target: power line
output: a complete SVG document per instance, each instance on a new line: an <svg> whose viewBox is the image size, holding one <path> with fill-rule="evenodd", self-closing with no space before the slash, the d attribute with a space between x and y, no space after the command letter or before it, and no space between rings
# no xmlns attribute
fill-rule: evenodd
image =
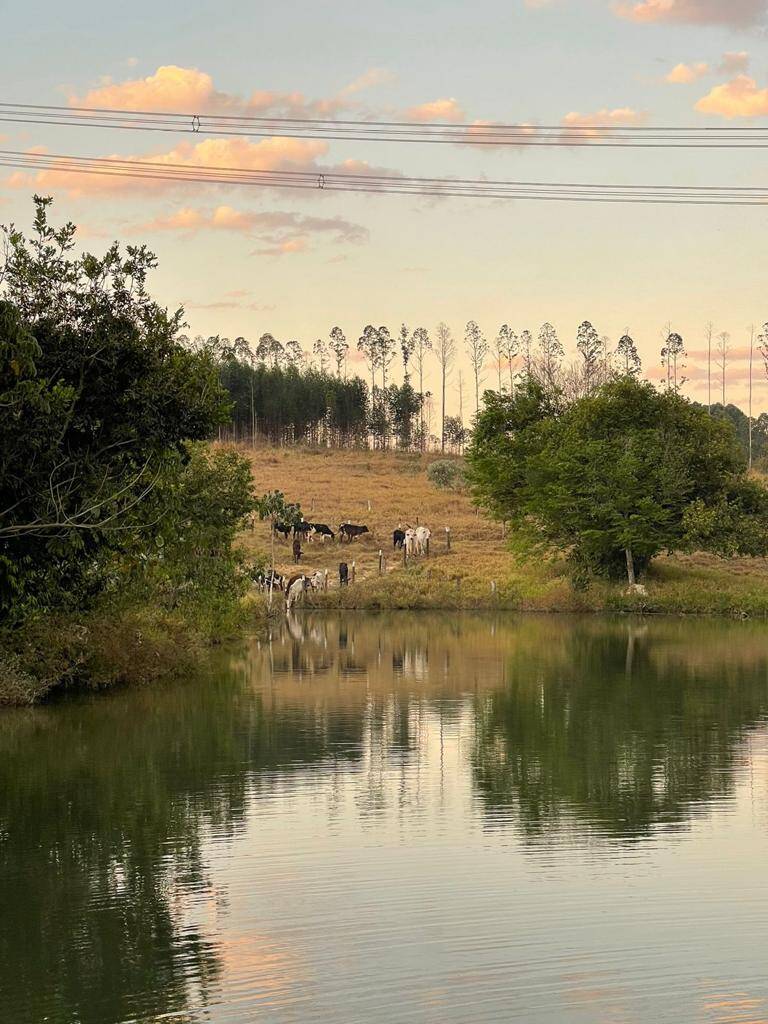
<svg viewBox="0 0 768 1024"><path fill-rule="evenodd" d="M317 170L309 171L259 170L175 163L34 153L0 149L0 166L64 173L183 183L404 195L443 198L523 199L600 203L648 203L672 205L718 205L765 206L768 202L768 187L734 186L689 186L642 184L605 184L574 182L539 182L449 178L430 178Z"/></svg>
<svg viewBox="0 0 768 1024"><path fill-rule="evenodd" d="M325 119L136 111L27 104L0 103L0 122L22 124L245 137L288 137L312 140L384 142L500 147L565 147L753 149L768 148L768 128L731 126L719 127L671 127L605 124L576 124L554 125L471 123L458 124L361 121Z"/></svg>

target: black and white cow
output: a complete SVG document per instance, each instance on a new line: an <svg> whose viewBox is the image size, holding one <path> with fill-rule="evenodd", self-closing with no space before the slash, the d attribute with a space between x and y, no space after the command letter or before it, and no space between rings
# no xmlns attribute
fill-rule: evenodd
<svg viewBox="0 0 768 1024"><path fill-rule="evenodd" d="M257 587L262 590L269 591L271 582L271 589L282 591L284 584L284 577L278 572L267 569L256 574L254 581Z"/></svg>
<svg viewBox="0 0 768 1024"><path fill-rule="evenodd" d="M362 535L370 532L367 526L344 523L339 528L340 542L345 541L350 542L354 539Z"/></svg>
<svg viewBox="0 0 768 1024"><path fill-rule="evenodd" d="M312 531L312 535L317 535L323 538L330 537L333 541L335 538L335 534L327 524L315 523L311 523Z"/></svg>
<svg viewBox="0 0 768 1024"><path fill-rule="evenodd" d="M311 535L312 529L312 524L303 520L300 522L293 526L293 537L302 537L307 538Z"/></svg>
<svg viewBox="0 0 768 1024"><path fill-rule="evenodd" d="M287 540L292 530L292 527L288 525L279 522L275 522L273 525L273 530L275 534L282 534L286 540Z"/></svg>

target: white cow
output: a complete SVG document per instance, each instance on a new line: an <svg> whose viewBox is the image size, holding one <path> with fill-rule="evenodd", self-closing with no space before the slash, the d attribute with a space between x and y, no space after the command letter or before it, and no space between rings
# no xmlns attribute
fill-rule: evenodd
<svg viewBox="0 0 768 1024"><path fill-rule="evenodd" d="M311 586L309 579L305 574L298 574L290 579L287 583L285 588L286 602L286 608L289 613L294 604L303 597L304 592Z"/></svg>
<svg viewBox="0 0 768 1024"><path fill-rule="evenodd" d="M416 533L417 531L411 528L407 528L405 531L405 538L404 545L408 556L410 557L416 554L417 544Z"/></svg>
<svg viewBox="0 0 768 1024"><path fill-rule="evenodd" d="M415 531L415 542L417 553L420 555L426 555L428 550L428 544L431 537L431 531L425 526L418 526Z"/></svg>

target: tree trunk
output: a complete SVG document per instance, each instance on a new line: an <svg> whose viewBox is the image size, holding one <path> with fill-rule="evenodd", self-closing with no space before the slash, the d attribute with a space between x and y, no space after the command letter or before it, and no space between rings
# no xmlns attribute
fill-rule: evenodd
<svg viewBox="0 0 768 1024"><path fill-rule="evenodd" d="M631 549L627 548L625 551L627 570L628 582L630 588L635 588L636 583L635 569L633 555Z"/></svg>
<svg viewBox="0 0 768 1024"><path fill-rule="evenodd" d="M441 453L445 453L445 411L446 389L446 372L445 367L443 367L442 376L442 402L441 425Z"/></svg>

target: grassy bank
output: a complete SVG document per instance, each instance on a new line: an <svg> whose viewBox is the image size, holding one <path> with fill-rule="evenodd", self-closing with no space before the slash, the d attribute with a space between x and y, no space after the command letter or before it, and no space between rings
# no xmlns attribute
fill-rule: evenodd
<svg viewBox="0 0 768 1024"><path fill-rule="evenodd" d="M30 705L65 687L84 687L100 689L123 684L148 684L162 677L171 677L189 672L202 663L213 646L267 620L266 602L258 595L248 595L244 600L235 602L228 607L190 606L169 611L150 604L112 604L83 613L42 617L25 624L23 630L0 632L0 705Z"/></svg>
<svg viewBox="0 0 768 1024"><path fill-rule="evenodd" d="M722 559L706 554L657 558L644 582L646 595L627 594L625 585L595 581L584 591L573 590L562 562L523 561L511 551L500 525L477 513L466 493L440 490L427 481L426 468L435 457L393 453L261 448L249 454L258 486L282 489L291 500L300 501L307 520L329 524L335 531L343 520L367 525L371 532L350 545L317 541L304 544L303 570L329 570L329 592L311 596L313 605L364 609L427 608L466 609L499 608L546 612L629 612L760 617L768 615L768 559ZM428 524L433 534L430 557L403 567L402 556L392 549L392 531L401 524ZM269 550L269 528L263 522L241 535L239 543L248 554ZM293 572L290 542L276 541L276 562L281 571ZM355 584L342 590L338 586L338 563L355 561ZM447 549L445 527L451 528L451 550ZM384 557L383 573L379 575L379 549Z"/></svg>

